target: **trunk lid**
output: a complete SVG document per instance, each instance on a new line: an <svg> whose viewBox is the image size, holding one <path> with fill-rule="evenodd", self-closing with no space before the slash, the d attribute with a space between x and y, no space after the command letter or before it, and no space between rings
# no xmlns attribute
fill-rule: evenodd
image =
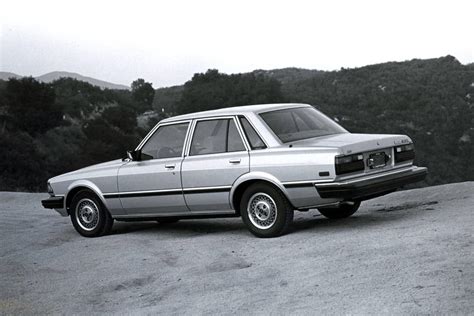
<svg viewBox="0 0 474 316"><path fill-rule="evenodd" d="M294 147L323 147L338 148L343 155L376 151L380 149L389 148L402 144L412 143L409 137L404 135L374 134L369 134L343 133L302 140L284 144L287 145L291 145Z"/></svg>

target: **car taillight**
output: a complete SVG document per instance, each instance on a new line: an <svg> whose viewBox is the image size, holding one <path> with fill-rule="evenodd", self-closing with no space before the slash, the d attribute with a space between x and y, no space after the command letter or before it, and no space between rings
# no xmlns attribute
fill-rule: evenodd
<svg viewBox="0 0 474 316"><path fill-rule="evenodd" d="M353 155L343 156L339 156L335 157L335 166L336 174L342 174L349 173L357 171L364 170L363 154L355 154Z"/></svg>
<svg viewBox="0 0 474 316"><path fill-rule="evenodd" d="M409 144L401 146L397 146L394 148L395 156L395 163L397 163L405 161L414 160L415 156L414 148L413 144Z"/></svg>

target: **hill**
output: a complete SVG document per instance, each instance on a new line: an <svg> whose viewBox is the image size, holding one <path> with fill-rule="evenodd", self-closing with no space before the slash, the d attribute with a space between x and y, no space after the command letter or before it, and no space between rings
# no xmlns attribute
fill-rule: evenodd
<svg viewBox="0 0 474 316"><path fill-rule="evenodd" d="M269 70L257 70L251 73L227 75L214 70L196 74L184 85L154 90L151 85L143 83L140 90L119 90L103 89L81 80L65 78L44 84L28 77L18 80L0 81L0 149L0 190L45 190L46 180L52 176L95 163L122 157L126 150L133 148L154 124L162 118L183 113L230 106L261 103L296 102L312 104L350 131L364 133L406 134L413 139L416 149L416 164L428 167L430 172L422 186L474 180L474 165L471 160L474 155L474 66L460 64L452 55L439 58L422 60L418 59L402 62L391 62L357 68L329 72L292 68ZM42 79L53 80L61 75L56 73Z"/></svg>
<svg viewBox="0 0 474 316"><path fill-rule="evenodd" d="M427 59L417 59L401 62L389 62L351 69L343 69L329 72L294 68L270 70L257 70L252 73L276 80L280 83L284 101L313 104L351 132L368 133L407 134L415 141L417 154L416 163L429 168L431 172L425 183L429 185L470 180L474 179L474 165L470 161L474 153L474 64L463 65L451 55L439 58ZM197 95L192 98L187 98L188 90L185 84L180 91L179 87L163 88L155 92L154 108L168 108L170 114L179 114L179 102L196 103ZM221 84L209 78L206 83L195 89L203 96L214 96L216 87ZM217 104L229 104L228 99L219 95ZM195 110L200 110L199 105Z"/></svg>
<svg viewBox="0 0 474 316"><path fill-rule="evenodd" d="M283 84L283 85L290 84L298 82L302 80L310 79L314 77L324 75L327 71L311 70L302 68L298 68L290 67L291 68L286 68L270 70L256 70L251 72L258 75L261 74L267 77L273 78L277 80Z"/></svg>
<svg viewBox="0 0 474 316"><path fill-rule="evenodd" d="M5 80L5 81L11 78L13 78L17 79L23 77L14 73L8 72L0 72L0 80Z"/></svg>
<svg viewBox="0 0 474 316"><path fill-rule="evenodd" d="M95 239L81 237L74 230L68 218L63 218L51 210L41 209L40 200L48 194L0 192L0 257L2 261L0 268L0 314L174 314L178 315L277 314L308 314L417 315L421 314L468 315L474 310L472 295L474 291L474 237L471 230L474 225L474 181L399 192L362 203L360 210L349 218L342 220L326 220L315 210L306 213L296 212L292 232L279 238L259 239L250 235L240 218L224 219L184 220L174 224L163 225L152 222L115 223L111 235Z"/></svg>
<svg viewBox="0 0 474 316"><path fill-rule="evenodd" d="M130 87L101 80L90 77L84 76L80 74L76 73L61 71L55 71L34 78L41 82L50 83L61 78L70 78L86 82L94 86L100 87L102 89L129 90ZM0 80L7 80L10 78L21 78L22 76L13 73L7 72L0 72Z"/></svg>

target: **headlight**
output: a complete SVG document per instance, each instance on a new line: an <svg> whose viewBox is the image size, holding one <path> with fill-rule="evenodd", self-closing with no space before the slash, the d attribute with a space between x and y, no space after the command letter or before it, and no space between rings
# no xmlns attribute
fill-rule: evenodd
<svg viewBox="0 0 474 316"><path fill-rule="evenodd" d="M50 183L48 181L47 185L47 189L50 196L54 196L54 192L52 187Z"/></svg>

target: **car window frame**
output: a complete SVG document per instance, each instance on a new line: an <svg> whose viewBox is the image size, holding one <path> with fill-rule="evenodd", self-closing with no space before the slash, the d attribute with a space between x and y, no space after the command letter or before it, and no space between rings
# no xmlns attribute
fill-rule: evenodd
<svg viewBox="0 0 474 316"><path fill-rule="evenodd" d="M244 136L239 124L236 116L230 115L232 116L221 116L209 117L193 119L192 122L191 131L188 136L187 141L184 157L202 157L220 155L225 155L241 153L248 153L249 147ZM197 123L201 121L218 120L224 120L229 119L233 120L239 135L241 139L245 149L240 151L225 152L215 153L211 153L199 155L190 155L191 146L194 135L196 129Z"/></svg>
<svg viewBox="0 0 474 316"><path fill-rule="evenodd" d="M237 116L238 126L241 130L241 132L245 139L246 143L248 146L249 150L253 151L264 150L270 148L264 138L252 122L246 115L240 114L238 115ZM250 125L258 136L265 146L265 148L252 148L252 145L251 145L247 135L240 121L240 118L244 118Z"/></svg>
<svg viewBox="0 0 474 316"><path fill-rule="evenodd" d="M171 159L184 158L184 155L188 138L190 131L191 126L192 124L192 120L184 120L182 121L177 121L162 123L158 123L138 145L135 150L140 150L141 151L142 149L151 137L162 127L174 125L178 125L188 123L187 130L184 139L183 147L181 153L181 155L176 157L158 158L148 159L143 161L149 161L160 160Z"/></svg>

